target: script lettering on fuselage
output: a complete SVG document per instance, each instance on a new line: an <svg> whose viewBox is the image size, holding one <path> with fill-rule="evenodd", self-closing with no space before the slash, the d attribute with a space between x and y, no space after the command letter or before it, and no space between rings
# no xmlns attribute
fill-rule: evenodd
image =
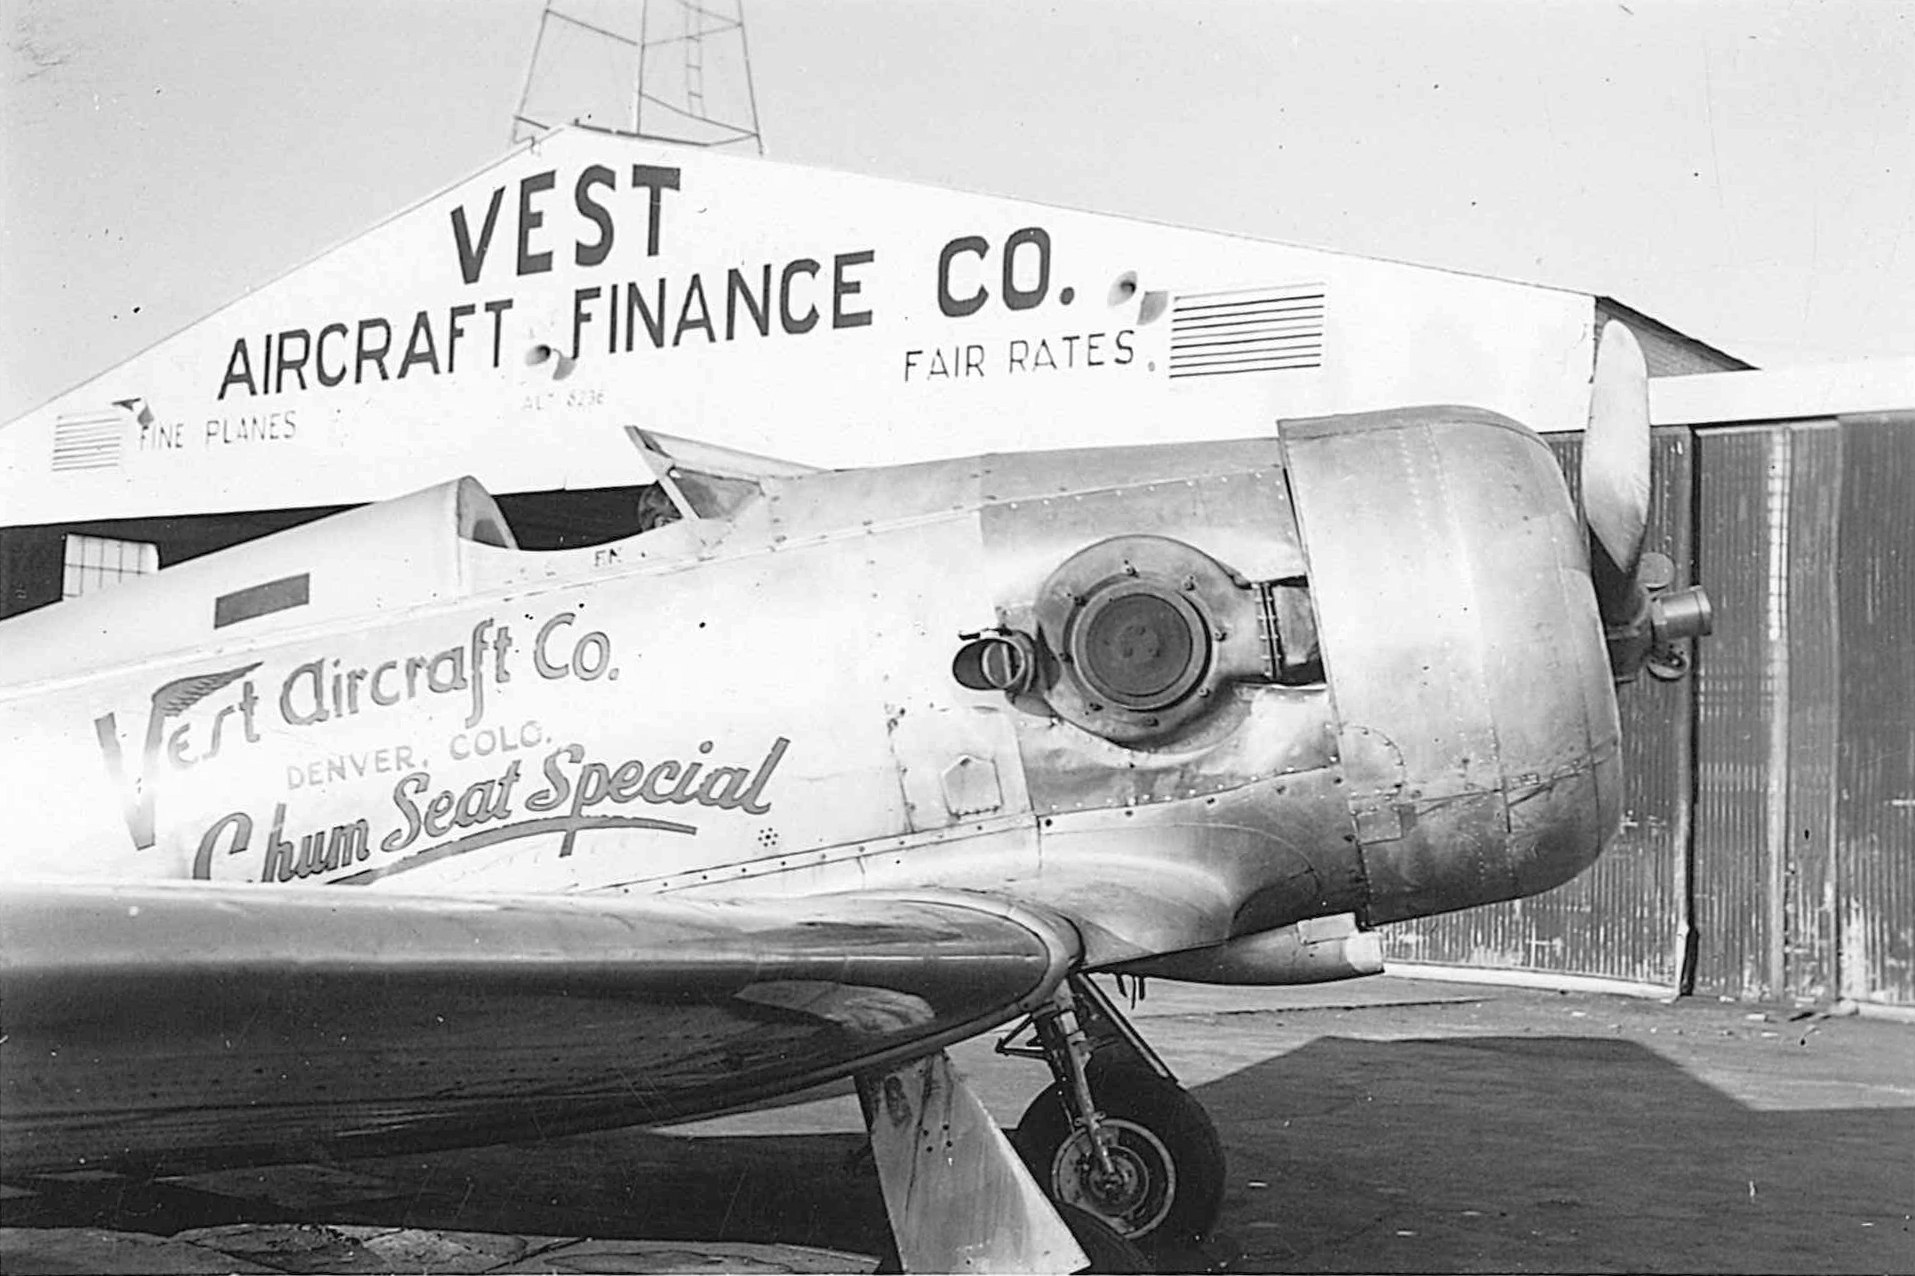
<svg viewBox="0 0 1915 1276"><path fill-rule="evenodd" d="M497 691L528 672L537 683L616 681L620 674L607 633L578 625L576 611L564 609L540 623L520 660L513 626L487 617L476 621L458 643L356 664L325 655L299 661L275 679L260 677L263 661L171 679L151 692L138 751L122 738L119 711L107 711L93 720L104 766L120 798L126 826L136 850L149 850L157 843L158 797L167 775L190 771L236 751L258 747L267 728L288 728L296 732L385 715L406 707L430 707L446 697L463 706L463 745L455 738L453 753L483 754L499 747L503 738L496 730L488 735L481 729ZM388 753L378 749L333 754L339 773L415 768L414 747L401 744ZM333 775L334 763L322 760L287 767L287 788L322 783ZM537 728L519 727L514 748L541 740Z"/></svg>
<svg viewBox="0 0 1915 1276"><path fill-rule="evenodd" d="M525 772L520 759L482 780L442 786L428 770L415 770L401 778L390 790L390 830L375 836L371 817L360 817L300 832L289 829L288 802L278 801L267 819L258 822L246 811L233 811L212 822L199 839L192 868L195 879L208 880L218 859L260 851L259 881L281 883L318 878L346 884L363 884L463 854L541 835L559 834L558 858L572 856L579 832L603 828L696 836L697 827L681 821L618 813L618 808L691 805L763 816L773 808L768 789L791 741L779 735L755 766L709 765L715 742L700 741L695 757L599 761L574 742L548 752L540 764L536 787L521 795ZM376 854L391 861L362 868Z"/></svg>
<svg viewBox="0 0 1915 1276"><path fill-rule="evenodd" d="M430 630L382 650L362 643L324 654L298 652L169 679L151 692L139 741L122 739L123 710L101 713L93 723L105 769L120 794L125 823L136 850L151 850L165 831L199 880L238 875L262 882L365 883L482 849L548 836L559 860L573 856L582 832L695 836L700 826L669 816L700 809L762 817L772 806L775 775L791 742L782 735L743 750L692 733L634 757L618 726L630 718L602 712L603 688L621 677L613 636L583 622L577 606L523 619L466 615L434 642ZM183 786L179 798L166 798L169 781Z"/></svg>

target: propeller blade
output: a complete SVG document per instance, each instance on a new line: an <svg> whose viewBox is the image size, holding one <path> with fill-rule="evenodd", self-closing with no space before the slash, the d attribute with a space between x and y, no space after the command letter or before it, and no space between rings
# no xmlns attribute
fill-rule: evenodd
<svg viewBox="0 0 1915 1276"><path fill-rule="evenodd" d="M1604 624L1621 625L1633 620L1643 601L1634 579L1646 533L1651 481L1650 428L1646 363L1639 344L1626 326L1613 320L1604 326L1598 342L1587 430L1582 451L1581 480L1585 518L1592 534L1592 575Z"/></svg>

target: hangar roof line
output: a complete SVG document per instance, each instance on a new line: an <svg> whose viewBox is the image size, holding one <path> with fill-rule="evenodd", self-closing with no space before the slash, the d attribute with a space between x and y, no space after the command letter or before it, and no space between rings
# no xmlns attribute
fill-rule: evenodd
<svg viewBox="0 0 1915 1276"><path fill-rule="evenodd" d="M1699 426L1811 420L1889 412L1904 412L1915 407L1915 356L1894 359L1810 365L1768 370L1729 371L1652 379L1649 386L1652 424L1659 426Z"/></svg>

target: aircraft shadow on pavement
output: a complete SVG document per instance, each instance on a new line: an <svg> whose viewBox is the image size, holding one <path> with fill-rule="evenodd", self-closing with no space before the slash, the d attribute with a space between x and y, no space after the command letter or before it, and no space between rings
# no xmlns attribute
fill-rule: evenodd
<svg viewBox="0 0 1915 1276"><path fill-rule="evenodd" d="M1229 1150L1230 1177L1214 1252L1236 1270L1661 1270L1915 1270L1915 1237L1908 1229L1908 1184L1915 1181L1915 1108L1764 1110L1742 1104L1637 1042L1578 1036L1488 1036L1376 1041L1325 1036L1197 1088ZM6 1225L101 1227L162 1233L235 1222L314 1222L621 1239L775 1241L873 1253L883 1237L882 1201L858 1134L695 1137L615 1131L528 1144L136 1183L109 1179L29 1183L35 1195L5 1201Z"/></svg>

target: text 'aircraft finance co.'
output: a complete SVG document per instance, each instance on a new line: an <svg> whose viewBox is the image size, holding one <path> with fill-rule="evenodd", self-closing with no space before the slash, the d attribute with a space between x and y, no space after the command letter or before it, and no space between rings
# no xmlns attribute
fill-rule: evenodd
<svg viewBox="0 0 1915 1276"><path fill-rule="evenodd" d="M848 1077L857 1083L898 1258L906 1270L1074 1270L1115 1231L1148 1248L1197 1238L1214 1223L1223 1193L1222 1149L1211 1122L1088 976L1103 971L1232 985L1314 982L1378 972L1380 924L1543 892L1591 864L1620 819L1617 683L1676 665L1709 611L1641 552L1649 488L1647 385L1634 339L1611 324L1598 354L1579 516L1551 453L1526 427L1479 409L1434 407L1280 423L1270 439L1022 454L829 473L632 431L677 517L596 549L520 552L490 497L469 478L340 515L0 624L4 1161L9 1175L107 1169L147 1173L453 1146L691 1118ZM1008 1141L950 1065L943 1048L1028 1016L1054 1079Z"/></svg>

